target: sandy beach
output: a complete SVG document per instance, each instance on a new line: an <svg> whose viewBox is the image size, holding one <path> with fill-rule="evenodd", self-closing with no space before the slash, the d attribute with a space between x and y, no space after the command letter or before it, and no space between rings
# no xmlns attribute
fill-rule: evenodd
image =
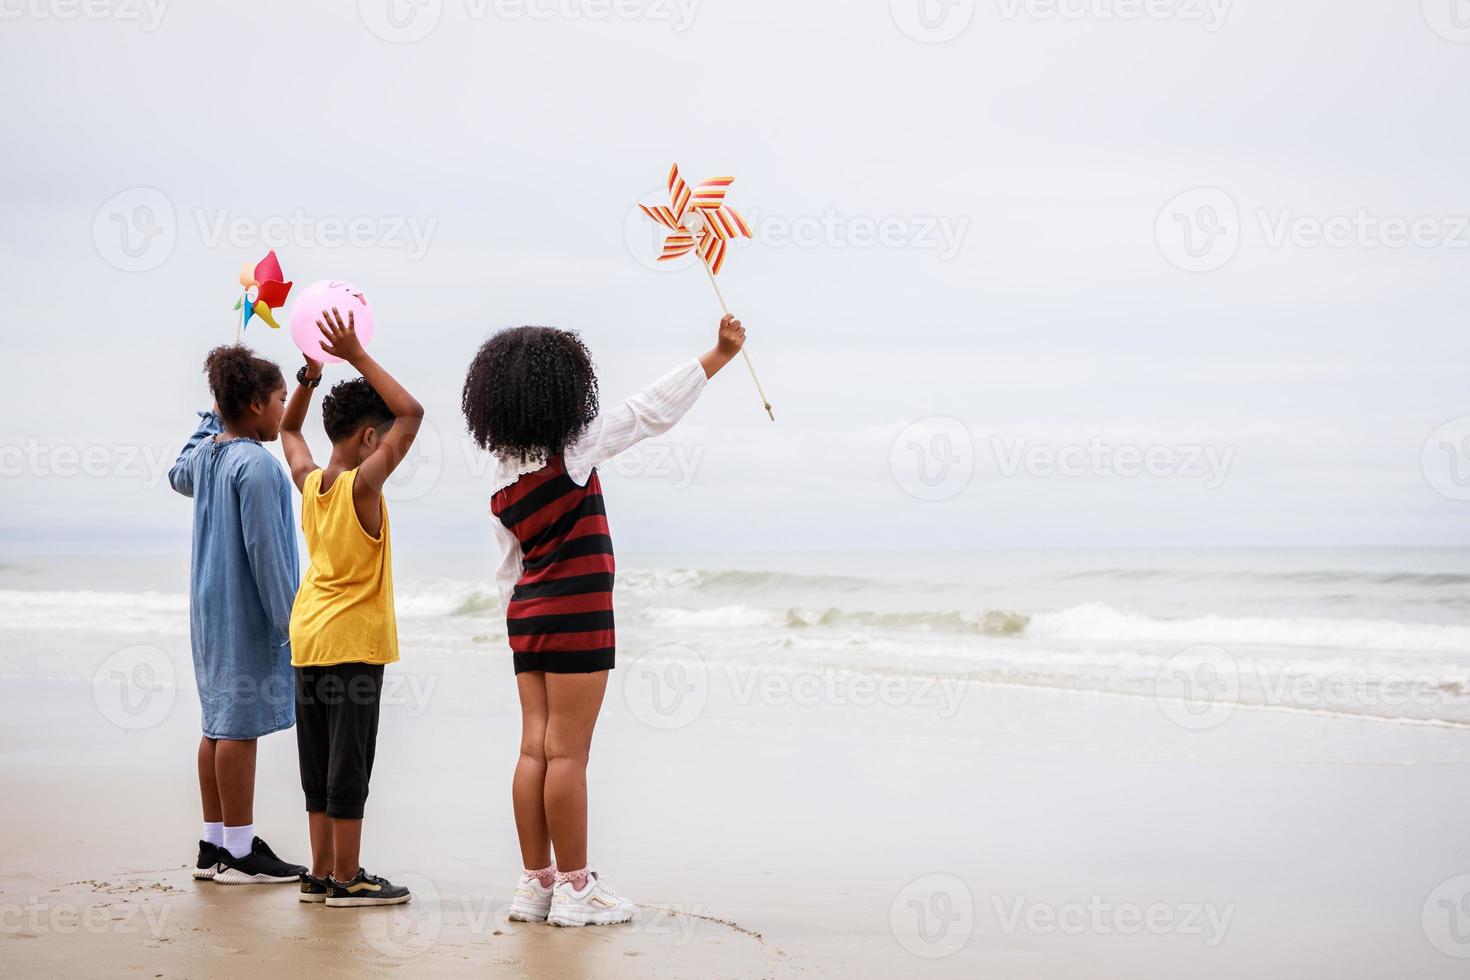
<svg viewBox="0 0 1470 980"><path fill-rule="evenodd" d="M114 684L40 679L7 683L0 729L0 909L5 973L16 976L255 976L290 973L384 976L663 977L1462 977L1470 939L1453 915L1470 888L1470 844L1463 833L1470 734L1461 728L1240 707L1208 730L1181 726L1153 699L904 678L883 689L859 675L744 674L720 666L628 660L614 673L591 770L594 862L641 907L632 926L567 930L504 920L517 863L507 790L517 720L511 686L496 661L428 657L397 670L396 697L387 700L363 853L374 868L414 888L413 904L395 909L341 911L298 903L291 887L223 887L190 879L197 798L190 774L197 706L187 682L124 714ZM307 853L292 735L262 741L256 824L285 857Z"/></svg>

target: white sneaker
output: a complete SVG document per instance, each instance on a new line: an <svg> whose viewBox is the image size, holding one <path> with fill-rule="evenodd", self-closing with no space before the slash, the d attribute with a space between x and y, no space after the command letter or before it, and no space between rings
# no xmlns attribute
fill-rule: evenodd
<svg viewBox="0 0 1470 980"><path fill-rule="evenodd" d="M575 926L612 924L630 921L634 914L634 903L616 894L604 884L596 872L590 872L583 890L577 892L569 881L556 881L547 922L560 926Z"/></svg>
<svg viewBox="0 0 1470 980"><path fill-rule="evenodd" d="M517 883L507 917L512 921L533 922L546 922L553 899L554 886L543 886L535 875L523 873Z"/></svg>

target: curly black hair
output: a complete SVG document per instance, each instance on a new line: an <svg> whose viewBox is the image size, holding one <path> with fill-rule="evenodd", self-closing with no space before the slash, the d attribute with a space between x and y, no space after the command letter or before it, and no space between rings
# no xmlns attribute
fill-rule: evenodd
<svg viewBox="0 0 1470 980"><path fill-rule="evenodd" d="M461 405L469 433L479 447L507 459L533 459L558 454L586 428L599 412L598 384L590 353L578 335L571 331L541 326L524 326L499 331L482 345L470 365L464 385Z"/></svg>
<svg viewBox="0 0 1470 980"><path fill-rule="evenodd" d="M216 347L209 352L204 363L204 372L222 418L227 423L236 422L245 415L254 401L264 401L276 390L284 386L284 380L280 368L273 362L258 356L246 346L237 344Z"/></svg>
<svg viewBox="0 0 1470 980"><path fill-rule="evenodd" d="M324 428L330 440L334 443L354 434L365 424L380 427L394 420L394 415L386 403L364 377L358 377L337 383L324 399L322 405Z"/></svg>

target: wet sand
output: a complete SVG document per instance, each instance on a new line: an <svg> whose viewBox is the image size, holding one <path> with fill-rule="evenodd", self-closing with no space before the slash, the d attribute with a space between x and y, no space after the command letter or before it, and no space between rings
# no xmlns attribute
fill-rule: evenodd
<svg viewBox="0 0 1470 980"><path fill-rule="evenodd" d="M104 690L73 681L5 682L0 723L0 953L7 975L169 977L287 975L603 977L1305 977L1461 977L1470 957L1470 920L1455 920L1456 901L1470 909L1470 872L1470 731L1239 708L1217 728L1182 728L1149 700L970 684L945 693L916 681L886 697L850 677L794 685L788 677L628 664L613 675L591 770L593 862L641 907L633 925L572 930L504 920L518 864L507 791L518 727L512 689L492 660L445 660L401 667L400 701L386 706L363 851L369 869L411 886L415 902L395 909L337 910L297 902L291 886L225 887L190 879L198 809L192 772L197 706L186 688L147 727L122 728ZM294 739L288 732L262 741L256 826L284 858L306 861L306 832L296 781Z"/></svg>

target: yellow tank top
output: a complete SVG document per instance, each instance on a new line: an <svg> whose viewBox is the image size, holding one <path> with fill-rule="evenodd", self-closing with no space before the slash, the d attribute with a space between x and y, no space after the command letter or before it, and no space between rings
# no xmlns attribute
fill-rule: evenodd
<svg viewBox="0 0 1470 980"><path fill-rule="evenodd" d="M392 581L390 535L386 501L382 501L382 525L379 537L371 537L360 524L353 501L353 488L358 471L353 469L340 474L324 494L321 489L324 471L319 469L306 476L302 497L302 524L311 564L296 596L289 625L293 666L321 666L352 662L387 664L399 660Z"/></svg>

